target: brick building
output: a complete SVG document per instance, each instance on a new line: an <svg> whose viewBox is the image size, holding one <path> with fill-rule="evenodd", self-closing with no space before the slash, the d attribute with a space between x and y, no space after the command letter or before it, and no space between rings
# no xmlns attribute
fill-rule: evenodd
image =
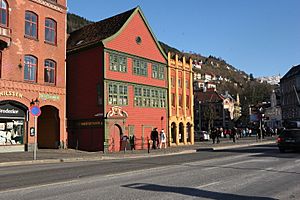
<svg viewBox="0 0 300 200"><path fill-rule="evenodd" d="M139 7L133 9L98 22L91 24L71 33L67 43L67 95L68 131L69 147L92 151L118 151L122 149L121 140L122 135L135 136L136 149L147 148L147 144L152 128L166 129L167 123L167 72L166 57Z"/></svg>
<svg viewBox="0 0 300 200"><path fill-rule="evenodd" d="M169 145L173 145L194 144L194 121L193 117L194 113L193 106L194 108L193 101L194 97L193 96L193 66L191 58L187 62L185 57L179 58L177 54L175 56L168 52L168 55L169 93Z"/></svg>
<svg viewBox="0 0 300 200"><path fill-rule="evenodd" d="M65 120L65 54L66 48L65 44L66 38L66 0L0 0L0 24L0 58L1 62L0 71L0 152L9 151L23 151L29 149L33 146L34 142L32 127L34 127L34 118L30 113L30 105L39 103L41 110L41 114L37 120L37 142L39 148L52 148L65 147L67 139Z"/></svg>

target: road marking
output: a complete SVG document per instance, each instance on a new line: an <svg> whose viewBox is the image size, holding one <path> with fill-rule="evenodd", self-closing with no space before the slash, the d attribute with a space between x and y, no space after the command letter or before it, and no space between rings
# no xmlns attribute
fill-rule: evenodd
<svg viewBox="0 0 300 200"><path fill-rule="evenodd" d="M164 170L170 170L171 167L175 167L176 169L177 165L170 165L168 166L156 167L145 169L139 169L137 170L124 172L111 174L106 175L103 177L117 177L125 175L132 175L132 174L136 175L137 173L144 174L145 174L144 172L150 171L150 172L154 171L156 172L160 172Z"/></svg>
<svg viewBox="0 0 300 200"><path fill-rule="evenodd" d="M295 159L295 163L296 163L300 162L300 159L296 160Z"/></svg>
<svg viewBox="0 0 300 200"><path fill-rule="evenodd" d="M213 185L219 184L221 182L218 181L216 182L214 182L202 185L195 187L198 188L203 188Z"/></svg>
<svg viewBox="0 0 300 200"><path fill-rule="evenodd" d="M34 189L46 187L60 185L69 184L74 183L79 181L77 180L70 180L72 181L68 181L53 183L38 185L31 186L19 188L12 189L8 189L6 190L0 191L0 194L9 192L13 192L25 190L29 190Z"/></svg>

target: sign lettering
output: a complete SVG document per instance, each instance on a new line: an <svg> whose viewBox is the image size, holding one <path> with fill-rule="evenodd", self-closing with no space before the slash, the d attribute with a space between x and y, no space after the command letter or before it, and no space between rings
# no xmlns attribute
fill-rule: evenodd
<svg viewBox="0 0 300 200"><path fill-rule="evenodd" d="M0 94L0 96L8 96L20 98L23 98L23 94L19 93L20 92L10 91L1 91Z"/></svg>

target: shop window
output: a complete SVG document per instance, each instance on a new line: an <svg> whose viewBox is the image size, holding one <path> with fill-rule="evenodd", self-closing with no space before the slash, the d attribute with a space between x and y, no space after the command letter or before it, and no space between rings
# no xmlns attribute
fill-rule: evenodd
<svg viewBox="0 0 300 200"><path fill-rule="evenodd" d="M45 83L54 84L55 84L55 80L56 68L56 63L54 61L50 60L45 60L44 67L44 79Z"/></svg>
<svg viewBox="0 0 300 200"><path fill-rule="evenodd" d="M29 81L36 82L37 63L37 58L34 58L36 57L30 55L26 55L24 58L24 80Z"/></svg>
<svg viewBox="0 0 300 200"><path fill-rule="evenodd" d="M25 36L36 39L38 38L38 27L37 29L38 25L38 17L35 13L28 11L26 11L25 16Z"/></svg>
<svg viewBox="0 0 300 200"><path fill-rule="evenodd" d="M56 44L57 30L57 23L53 20L49 18L48 17L45 21L45 41L52 44Z"/></svg>
<svg viewBox="0 0 300 200"><path fill-rule="evenodd" d="M0 23L1 23L0 25L6 27L8 26L8 9L7 2L4 0L0 0L1 5L0 6Z"/></svg>
<svg viewBox="0 0 300 200"><path fill-rule="evenodd" d="M10 145L17 145L24 144L24 129L25 115L25 111L19 107L18 107L13 104L10 103L0 104L0 146L5 145L5 146Z"/></svg>

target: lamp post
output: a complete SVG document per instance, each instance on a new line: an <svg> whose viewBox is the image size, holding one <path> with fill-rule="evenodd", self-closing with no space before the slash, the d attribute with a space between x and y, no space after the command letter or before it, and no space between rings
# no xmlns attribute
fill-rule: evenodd
<svg viewBox="0 0 300 200"><path fill-rule="evenodd" d="M198 113L199 117L198 115L199 119L198 118L199 121L199 130L201 133L201 111L200 113L201 109L201 101L198 101Z"/></svg>
<svg viewBox="0 0 300 200"><path fill-rule="evenodd" d="M262 143L262 136L263 132L262 131L262 119L263 115L262 112L263 108L261 107L259 108L260 120L260 140Z"/></svg>

